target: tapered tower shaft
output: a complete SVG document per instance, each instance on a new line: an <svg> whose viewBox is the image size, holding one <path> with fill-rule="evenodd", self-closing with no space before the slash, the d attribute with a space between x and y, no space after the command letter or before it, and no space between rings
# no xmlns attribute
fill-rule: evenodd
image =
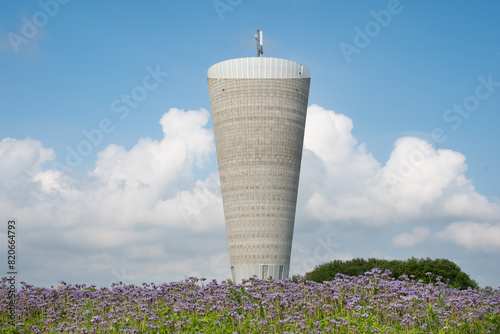
<svg viewBox="0 0 500 334"><path fill-rule="evenodd" d="M208 71L208 83L226 227L233 280L238 282L255 274L261 278L273 277L281 280L289 275L290 260L306 115L310 82L309 68L290 60L261 57L253 57L228 60L214 65Z"/></svg>

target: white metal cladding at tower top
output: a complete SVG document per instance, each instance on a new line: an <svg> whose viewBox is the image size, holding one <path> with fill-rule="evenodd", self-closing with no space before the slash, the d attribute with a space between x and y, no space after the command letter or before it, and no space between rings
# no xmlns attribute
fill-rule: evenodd
<svg viewBox="0 0 500 334"><path fill-rule="evenodd" d="M231 266L232 277L235 282L254 276L265 279L271 276L276 279L288 278L301 160L311 73L307 67L299 63L284 59L260 57L227 60L214 65L208 69L208 84L224 211Z"/></svg>

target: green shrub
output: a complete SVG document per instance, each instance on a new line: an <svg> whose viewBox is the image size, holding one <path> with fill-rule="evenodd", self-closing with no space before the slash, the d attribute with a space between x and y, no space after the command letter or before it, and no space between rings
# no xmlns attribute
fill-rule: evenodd
<svg viewBox="0 0 500 334"><path fill-rule="evenodd" d="M438 277L449 286L456 289L464 290L470 287L477 290L479 287L476 281L472 280L467 274L462 271L458 265L451 261L446 259L418 259L413 257L404 261L400 260L389 260L370 258L367 260L361 258L357 258L347 261L336 260L316 266L314 270L305 274L306 279L320 283L333 280L336 274L340 273L352 276L357 276L362 275L375 267L383 271L388 270L393 273L389 276L397 279L403 275L411 275L417 281L421 278L425 283L436 282Z"/></svg>

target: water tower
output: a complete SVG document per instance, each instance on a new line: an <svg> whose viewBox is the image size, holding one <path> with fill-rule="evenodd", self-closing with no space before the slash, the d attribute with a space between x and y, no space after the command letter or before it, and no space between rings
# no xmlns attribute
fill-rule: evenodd
<svg viewBox="0 0 500 334"><path fill-rule="evenodd" d="M257 30L255 37L257 42L257 57L231 59L217 63L208 69L208 84L226 227L233 281L240 283L242 279L254 276L265 279L270 276L276 279L288 278L300 170L310 81L310 70L302 64L285 59L262 57L263 51L262 31Z"/></svg>

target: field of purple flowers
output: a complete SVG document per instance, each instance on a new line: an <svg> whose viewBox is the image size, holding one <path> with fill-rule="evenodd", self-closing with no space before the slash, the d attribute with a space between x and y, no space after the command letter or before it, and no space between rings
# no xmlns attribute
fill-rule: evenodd
<svg viewBox="0 0 500 334"><path fill-rule="evenodd" d="M78 284L70 285L63 282L60 289L35 287L23 282L16 294L15 322L9 325L7 278L2 278L0 296L0 326L3 333L229 333L419 333L500 333L500 291L487 288L480 292L471 289L462 291L452 289L439 280L436 284L414 281L411 277L402 276L398 279L390 278L388 273L375 269L362 276L352 277L338 274L335 280L320 284L300 278L298 284L288 280L261 280L252 278L238 285L227 282L205 282L204 278L191 278L185 281L158 285L145 283L141 286L117 284L109 288L99 288Z"/></svg>

